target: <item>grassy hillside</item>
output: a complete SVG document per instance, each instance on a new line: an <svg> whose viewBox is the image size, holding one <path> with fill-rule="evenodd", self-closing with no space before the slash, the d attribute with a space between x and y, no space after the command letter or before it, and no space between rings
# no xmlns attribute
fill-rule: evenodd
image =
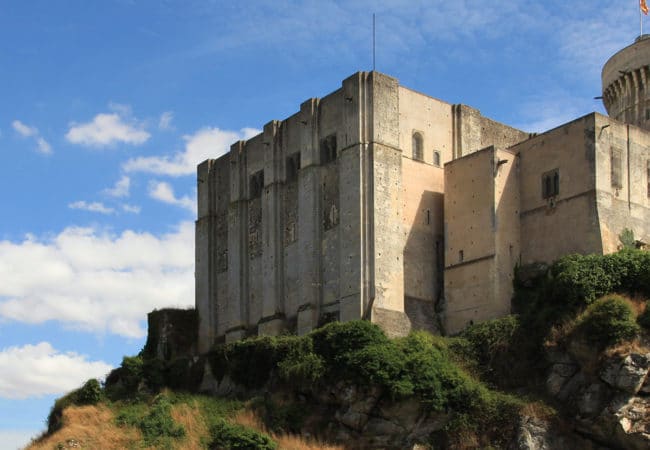
<svg viewBox="0 0 650 450"><path fill-rule="evenodd" d="M348 448L372 447L376 433L386 433L386 448L399 448L406 441L434 448L507 448L515 440L521 416L539 417L562 424L564 405L544 395L548 348L567 348L579 341L586 350L585 364L594 364L605 354L635 347L647 351L650 310L645 303L650 293L650 253L627 249L611 256L568 256L551 265L519 268L516 279L515 315L475 325L455 337L434 336L419 331L399 339L390 339L377 327L367 322L331 323L305 336L257 337L218 347L197 359L179 357L171 361L156 360L148 350L135 357L125 357L121 366L108 376L105 387L93 380L57 401L48 420L48 433L30 448L208 448L292 449L326 448L324 440L345 442ZM197 389L208 369L216 384L228 384L239 401L186 393ZM426 421L431 425L418 435L402 417L411 414L413 423ZM300 435L316 436L321 442L303 440Z"/></svg>

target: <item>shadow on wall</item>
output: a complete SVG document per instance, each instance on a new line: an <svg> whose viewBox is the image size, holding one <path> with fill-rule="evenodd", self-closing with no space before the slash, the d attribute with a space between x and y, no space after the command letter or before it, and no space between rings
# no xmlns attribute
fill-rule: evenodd
<svg viewBox="0 0 650 450"><path fill-rule="evenodd" d="M435 333L441 332L436 312L436 306L442 297L444 258L443 228L444 224L443 211L444 207L443 194L439 192L424 191L420 197L415 215L412 222L404 224L407 235L405 243L403 260L404 280L405 312L411 322L412 330L420 329Z"/></svg>

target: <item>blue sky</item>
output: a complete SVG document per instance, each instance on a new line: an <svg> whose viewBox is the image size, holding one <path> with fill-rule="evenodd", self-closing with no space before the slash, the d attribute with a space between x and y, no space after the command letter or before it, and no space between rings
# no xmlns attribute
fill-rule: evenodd
<svg viewBox="0 0 650 450"><path fill-rule="evenodd" d="M193 221L195 217L195 165L204 159L222 155L233 141L254 135L267 121L289 117L307 98L323 96L339 87L342 80L356 71L372 69L372 12L376 13L376 67L411 88L452 103L467 103L493 119L530 131L542 131L603 107L594 97L600 94L600 68L610 55L632 42L639 32L638 1L585 1L458 0L310 1L86 0L0 0L0 206L0 441L14 448L42 430L53 399L91 377L104 375L126 355L136 354L144 345L146 312L158 307L193 305Z"/></svg>

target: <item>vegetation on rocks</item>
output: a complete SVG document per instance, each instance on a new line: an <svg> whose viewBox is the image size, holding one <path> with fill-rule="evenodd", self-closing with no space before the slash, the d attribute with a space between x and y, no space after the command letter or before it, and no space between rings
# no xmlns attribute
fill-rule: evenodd
<svg viewBox="0 0 650 450"><path fill-rule="evenodd" d="M120 367L109 374L103 387L94 380L56 401L48 420L48 432L53 435L63 425L63 411L70 406L103 403L114 412L114 425L135 430L144 445L159 448L191 448L188 443L196 441L200 448L239 448L272 449L283 436L309 431L314 435L327 436L335 405L325 398L347 389L368 403L387 405L414 402L422 417L438 417L439 425L428 432L428 444L445 448L506 447L513 442L521 415L536 410L552 416L554 409L544 405L544 381L550 363L546 359L550 347L567 347L572 340L581 340L599 351L637 338L650 329L650 310L644 301L650 294L650 253L627 248L613 255L569 255L548 266L542 264L517 269L515 284L514 315L471 326L456 337L441 337L418 331L398 339L389 339L380 328L366 321L332 322L304 336L257 337L215 347L210 353L192 359L184 354L166 361L155 358L156 340L150 337L145 350L138 356L124 358ZM240 425L233 419L245 404L181 393L198 389L207 363L217 383L230 383L263 424L252 429L250 424ZM187 405L201 417L200 436L177 420L179 405ZM352 428L369 420L369 410L358 411L351 405L347 413L337 413L338 420ZM511 394L524 390L531 396L526 398Z"/></svg>

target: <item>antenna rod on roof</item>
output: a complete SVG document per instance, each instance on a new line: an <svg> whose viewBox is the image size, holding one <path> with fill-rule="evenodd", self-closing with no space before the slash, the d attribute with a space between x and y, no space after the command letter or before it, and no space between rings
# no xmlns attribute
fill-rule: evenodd
<svg viewBox="0 0 650 450"><path fill-rule="evenodd" d="M374 73L376 67L375 48L375 13L373 13L372 32L372 53L373 67L373 71Z"/></svg>

